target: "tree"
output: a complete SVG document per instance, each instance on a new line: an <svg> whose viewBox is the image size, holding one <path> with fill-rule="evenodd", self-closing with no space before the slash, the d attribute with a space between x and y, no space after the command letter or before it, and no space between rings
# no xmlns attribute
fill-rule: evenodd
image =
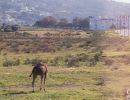
<svg viewBox="0 0 130 100"><path fill-rule="evenodd" d="M11 27L13 32L17 31L19 28L19 26L17 25L12 25Z"/></svg>
<svg viewBox="0 0 130 100"><path fill-rule="evenodd" d="M17 25L9 25L3 24L0 29L1 31L6 32L14 32L18 30L19 26Z"/></svg>
<svg viewBox="0 0 130 100"><path fill-rule="evenodd" d="M89 28L89 18L84 18L86 19L81 19L79 23L79 27L82 28Z"/></svg>
<svg viewBox="0 0 130 100"><path fill-rule="evenodd" d="M75 17L72 22L73 23L73 27L79 27L79 26L81 19L82 18Z"/></svg>
<svg viewBox="0 0 130 100"><path fill-rule="evenodd" d="M43 20L37 21L34 25L34 26L47 27L54 27L57 23L57 22L56 18L55 18L51 16L48 16L42 19Z"/></svg>
<svg viewBox="0 0 130 100"><path fill-rule="evenodd" d="M89 18L86 18L84 19L76 17L76 18L73 19L73 23L72 21L74 27L79 28L89 28Z"/></svg>
<svg viewBox="0 0 130 100"><path fill-rule="evenodd" d="M76 17L71 21L73 22L69 22L66 18L63 18L58 21L57 20L55 17L51 16L48 16L46 17L41 20L37 21L34 25L34 26L43 27L48 27L46 28L51 27L66 27L73 28L71 27L78 28L89 28L89 24L90 20L88 20L92 17L88 17L83 19L83 18Z"/></svg>
<svg viewBox="0 0 130 100"><path fill-rule="evenodd" d="M12 32L12 29L10 25L8 25L4 28L4 32Z"/></svg>
<svg viewBox="0 0 130 100"><path fill-rule="evenodd" d="M68 23L68 20L64 18L62 20L61 18L58 24L58 26L63 27L67 27Z"/></svg>

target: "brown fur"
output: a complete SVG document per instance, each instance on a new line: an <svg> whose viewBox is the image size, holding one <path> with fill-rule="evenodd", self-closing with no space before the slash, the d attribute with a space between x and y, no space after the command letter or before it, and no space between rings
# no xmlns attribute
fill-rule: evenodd
<svg viewBox="0 0 130 100"><path fill-rule="evenodd" d="M41 76L41 83L40 90L42 90L42 85L44 85L44 92L45 90L45 83L47 75L48 69L47 70L47 65L45 64L38 63L40 64L36 64L33 69L31 74L30 77L33 75L33 79L32 84L33 90L34 92L34 86L35 80L39 74L40 78ZM43 82L44 80L44 84Z"/></svg>

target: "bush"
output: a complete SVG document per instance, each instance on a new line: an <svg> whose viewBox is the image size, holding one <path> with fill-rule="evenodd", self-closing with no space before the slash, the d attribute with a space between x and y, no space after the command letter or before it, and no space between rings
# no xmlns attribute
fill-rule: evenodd
<svg viewBox="0 0 130 100"><path fill-rule="evenodd" d="M30 36L31 34L27 32L23 32L22 34L25 38L25 36Z"/></svg>
<svg viewBox="0 0 130 100"><path fill-rule="evenodd" d="M56 57L52 60L51 61L51 65L54 66L60 66L64 65L64 58L59 56L57 57Z"/></svg>
<svg viewBox="0 0 130 100"><path fill-rule="evenodd" d="M25 53L30 53L31 52L31 48L24 48L21 50Z"/></svg>
<svg viewBox="0 0 130 100"><path fill-rule="evenodd" d="M86 62L87 61L89 56L86 54L84 53L79 54L75 55L77 56L79 61L84 62Z"/></svg>
<svg viewBox="0 0 130 100"><path fill-rule="evenodd" d="M10 60L6 60L4 61L3 62L3 67L7 67L12 66L12 62Z"/></svg>
<svg viewBox="0 0 130 100"><path fill-rule="evenodd" d="M31 60L28 58L26 58L23 63L25 65L27 65L32 64Z"/></svg>
<svg viewBox="0 0 130 100"><path fill-rule="evenodd" d="M72 43L69 41L64 41L61 45L61 47L65 47L68 48L72 47Z"/></svg>
<svg viewBox="0 0 130 100"><path fill-rule="evenodd" d="M44 60L40 58L36 57L37 58L29 59L30 58L25 59L23 63L24 65L28 65L31 64L32 65L36 65L36 64L41 62L44 63L48 63L48 59L44 59Z"/></svg>
<svg viewBox="0 0 130 100"><path fill-rule="evenodd" d="M94 53L90 54L88 58L90 68L91 66L95 66L96 65L99 60L100 62L100 55L97 53Z"/></svg>
<svg viewBox="0 0 130 100"><path fill-rule="evenodd" d="M96 84L95 85L101 86L105 85L105 81L104 78L100 77L99 79L98 77Z"/></svg>
<svg viewBox="0 0 130 100"><path fill-rule="evenodd" d="M110 66L114 63L114 60L107 58L108 59L104 58L103 61L105 64L105 65Z"/></svg>
<svg viewBox="0 0 130 100"><path fill-rule="evenodd" d="M36 65L38 63L43 62L42 59L38 58L35 58L31 60L32 65Z"/></svg>
<svg viewBox="0 0 130 100"><path fill-rule="evenodd" d="M4 32L12 32L12 30L11 26L7 25L4 29Z"/></svg>
<svg viewBox="0 0 130 100"><path fill-rule="evenodd" d="M16 66L20 65L20 60L19 59L13 60L5 59L3 62L3 67Z"/></svg>
<svg viewBox="0 0 130 100"><path fill-rule="evenodd" d="M65 65L69 67L74 67L74 66L78 67L79 66L79 62L77 58L71 55L69 55L65 57Z"/></svg>
<svg viewBox="0 0 130 100"><path fill-rule="evenodd" d="M80 66L87 66L85 65L90 66L95 66L96 65L99 60L100 62L100 57L101 55L97 52L95 53L90 53L86 54L84 53L78 54L74 56L70 55L65 57L65 62L66 66L72 67L76 66L77 68L80 64Z"/></svg>
<svg viewBox="0 0 130 100"><path fill-rule="evenodd" d="M73 39L69 37L66 37L62 40L61 47L69 48L73 46Z"/></svg>
<svg viewBox="0 0 130 100"><path fill-rule="evenodd" d="M13 65L16 66L20 65L20 60L18 59L16 60L15 60Z"/></svg>
<svg viewBox="0 0 130 100"><path fill-rule="evenodd" d="M69 59L68 60L67 65L70 67L74 66L79 67L79 62L77 58L73 57Z"/></svg>

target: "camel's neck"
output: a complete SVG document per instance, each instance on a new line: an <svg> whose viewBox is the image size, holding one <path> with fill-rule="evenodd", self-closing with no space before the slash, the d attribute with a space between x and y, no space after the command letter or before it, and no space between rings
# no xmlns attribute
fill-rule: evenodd
<svg viewBox="0 0 130 100"><path fill-rule="evenodd" d="M46 68L47 72L48 70L48 66L46 65L43 66Z"/></svg>

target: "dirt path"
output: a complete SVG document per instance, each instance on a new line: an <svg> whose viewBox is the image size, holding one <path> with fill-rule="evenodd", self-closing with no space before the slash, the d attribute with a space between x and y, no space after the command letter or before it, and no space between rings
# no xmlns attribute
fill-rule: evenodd
<svg viewBox="0 0 130 100"><path fill-rule="evenodd" d="M130 89L130 65L119 64L115 64L108 68L106 72L107 72L107 76L108 80L106 82L104 91L106 98L105 100L130 100L130 99L127 99L125 98L127 97L129 98L129 95L126 95L127 90Z"/></svg>
<svg viewBox="0 0 130 100"><path fill-rule="evenodd" d="M29 84L25 85L16 85L6 86L0 87L0 89L5 90L9 90L7 89L11 90L14 90L20 88L29 88L33 87Z"/></svg>
<svg viewBox="0 0 130 100"><path fill-rule="evenodd" d="M14 85L8 86L0 87L0 91L1 89L4 90L13 90L20 89L24 89L29 88L27 89L32 89L32 85L28 84L24 85ZM51 86L47 85L47 87L51 87L62 88L77 88L82 87L80 85L70 84L62 84L60 85L55 85ZM37 85L34 87L38 88L41 87Z"/></svg>

